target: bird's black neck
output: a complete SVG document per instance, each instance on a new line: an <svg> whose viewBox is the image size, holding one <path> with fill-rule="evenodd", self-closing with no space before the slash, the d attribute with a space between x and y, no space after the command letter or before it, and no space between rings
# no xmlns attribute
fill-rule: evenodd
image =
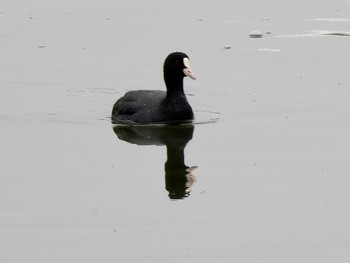
<svg viewBox="0 0 350 263"><path fill-rule="evenodd" d="M167 97L178 96L180 95L184 96L185 94L184 95L183 77L177 77L167 76L165 73L164 78L167 90Z"/></svg>

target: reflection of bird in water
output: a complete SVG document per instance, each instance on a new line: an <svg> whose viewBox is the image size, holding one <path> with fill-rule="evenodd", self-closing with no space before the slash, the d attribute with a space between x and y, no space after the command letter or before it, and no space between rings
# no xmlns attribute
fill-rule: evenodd
<svg viewBox="0 0 350 263"><path fill-rule="evenodd" d="M185 197L189 196L190 193L192 189L193 184L196 182L196 178L191 171L196 170L197 166L178 168L173 169L173 167L168 167L168 161L165 165L165 172L166 188L169 193L169 197L172 199L181 199Z"/></svg>
<svg viewBox="0 0 350 263"><path fill-rule="evenodd" d="M185 160L184 151L187 144L192 138L194 130L194 125L177 125L155 126L122 126L116 125L114 129L119 139L135 144L142 145L166 145L167 149L167 160L165 164L165 180L166 188L169 193L169 199L182 199L188 196L196 179L192 173L197 167L195 166L189 167L185 165L184 158Z"/></svg>

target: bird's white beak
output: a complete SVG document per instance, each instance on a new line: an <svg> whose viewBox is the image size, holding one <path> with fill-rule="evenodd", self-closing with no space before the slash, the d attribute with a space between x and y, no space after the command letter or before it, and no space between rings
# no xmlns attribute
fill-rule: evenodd
<svg viewBox="0 0 350 263"><path fill-rule="evenodd" d="M183 61L183 63L185 67L183 70L184 74L194 80L196 79L195 75L190 66L189 60L188 58L184 58Z"/></svg>

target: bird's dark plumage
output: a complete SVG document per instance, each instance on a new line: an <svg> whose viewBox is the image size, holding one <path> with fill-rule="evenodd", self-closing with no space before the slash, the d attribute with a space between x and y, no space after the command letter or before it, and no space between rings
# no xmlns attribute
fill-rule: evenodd
<svg viewBox="0 0 350 263"><path fill-rule="evenodd" d="M116 124L149 124L162 123L183 122L193 120L194 116L192 109L188 102L183 89L183 79L186 75L195 80L194 74L189 65L189 59L186 54L179 52L174 52L167 56L163 68L164 79L166 86L166 91L156 90L137 90L128 92L115 103L112 112L112 122Z"/></svg>

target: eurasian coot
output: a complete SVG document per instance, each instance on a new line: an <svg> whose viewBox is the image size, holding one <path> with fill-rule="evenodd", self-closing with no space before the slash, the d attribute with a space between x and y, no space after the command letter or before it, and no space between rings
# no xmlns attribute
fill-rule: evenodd
<svg viewBox="0 0 350 263"><path fill-rule="evenodd" d="M156 90L143 90L129 91L114 104L112 112L112 122L116 124L145 124L168 123L174 123L194 120L194 115L191 107L188 102L183 89L183 78L187 76L195 80L195 76L190 66L188 56L181 52L175 52L170 54L169 54L164 63L163 70L166 87L166 91Z"/></svg>

